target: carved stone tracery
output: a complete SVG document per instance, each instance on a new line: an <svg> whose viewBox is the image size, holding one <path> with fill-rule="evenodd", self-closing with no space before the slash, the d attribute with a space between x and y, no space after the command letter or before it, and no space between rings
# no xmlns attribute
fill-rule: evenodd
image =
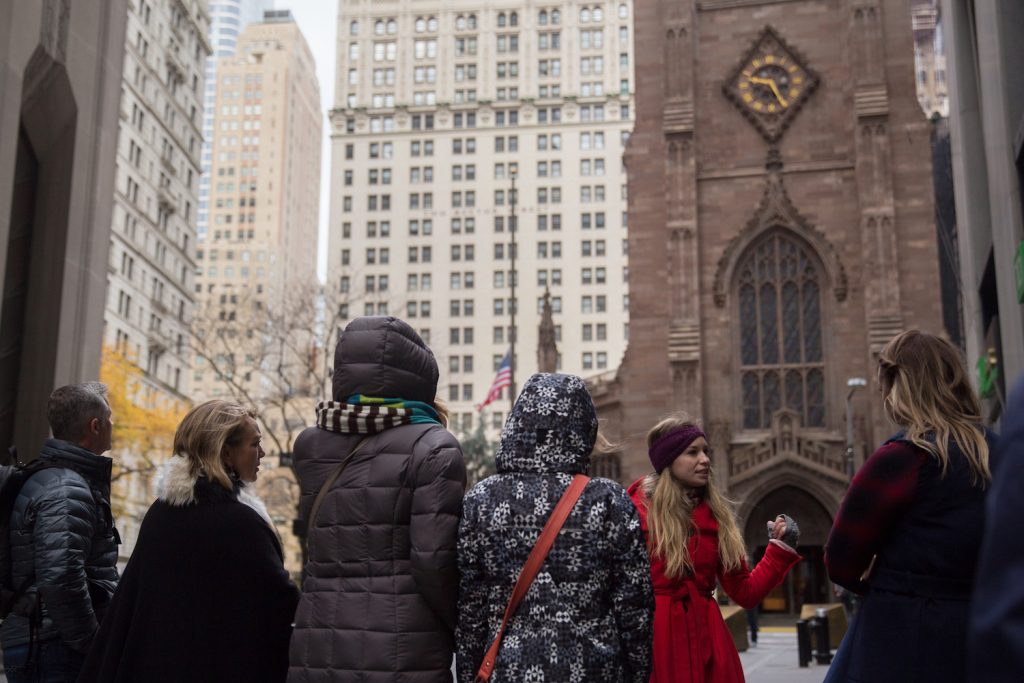
<svg viewBox="0 0 1024 683"><path fill-rule="evenodd" d="M713 285L715 306L724 307L727 300L727 294L738 259L759 236L770 229L781 228L791 231L804 239L817 254L828 275L835 299L840 302L846 299L848 285L846 271L837 251L825 235L805 219L794 206L786 191L782 175L782 163L777 150L772 148L766 166L769 171L761 203L745 227L729 242L718 262Z"/></svg>

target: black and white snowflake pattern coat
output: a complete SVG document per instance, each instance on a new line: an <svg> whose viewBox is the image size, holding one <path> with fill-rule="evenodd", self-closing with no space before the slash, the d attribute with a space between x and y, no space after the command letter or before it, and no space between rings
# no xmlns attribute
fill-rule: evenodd
<svg viewBox="0 0 1024 683"><path fill-rule="evenodd" d="M594 681L605 683L645 683L649 680L654 602L649 562L636 510L622 486L610 480L598 478L590 480L506 632L491 679L492 683L572 683ZM594 405L582 379L571 375L540 373L528 379L504 427L496 460L498 474L479 483L466 495L459 533L458 559L461 576L457 638L457 670L460 683L470 683L498 629L515 581L549 516L575 474L587 472L598 425Z"/></svg>

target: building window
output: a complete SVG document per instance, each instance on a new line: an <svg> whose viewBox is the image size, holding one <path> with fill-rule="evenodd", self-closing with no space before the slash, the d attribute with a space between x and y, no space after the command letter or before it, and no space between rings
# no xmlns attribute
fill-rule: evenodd
<svg viewBox="0 0 1024 683"><path fill-rule="evenodd" d="M826 414L821 302L821 276L817 261L806 247L784 232L774 232L753 246L737 268L736 287L740 325L740 374L742 401L742 424L745 429L762 429L770 427L773 414L784 407L800 414L804 427L824 427Z"/></svg>

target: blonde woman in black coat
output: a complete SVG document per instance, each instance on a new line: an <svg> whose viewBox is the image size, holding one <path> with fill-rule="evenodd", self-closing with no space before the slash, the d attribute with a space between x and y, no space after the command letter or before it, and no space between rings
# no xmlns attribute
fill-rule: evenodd
<svg viewBox="0 0 1024 683"><path fill-rule="evenodd" d="M79 679L81 683L145 681L151 683L188 681L216 683L235 681L275 683L286 679L291 624L299 595L283 567L282 548L264 506L246 487L256 479L263 453L255 415L240 406L215 399L193 409L180 424L174 439L174 455L161 468L157 480L158 497L143 521L138 541Z"/></svg>

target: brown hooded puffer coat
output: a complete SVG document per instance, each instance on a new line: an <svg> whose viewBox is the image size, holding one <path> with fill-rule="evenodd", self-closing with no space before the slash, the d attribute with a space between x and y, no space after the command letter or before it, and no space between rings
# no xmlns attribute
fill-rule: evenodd
<svg viewBox="0 0 1024 683"><path fill-rule="evenodd" d="M456 438L439 424L408 424L385 430L366 441L324 498L316 523L310 530L310 553L290 650L289 682L431 683L450 680L458 590L456 539L466 478L463 456ZM433 402L439 373L432 352L409 325L394 317L373 317L354 320L341 335L335 356L333 399L340 402L355 394ZM294 446L295 469L300 483L302 517L307 518L317 491L362 437L312 427L301 433Z"/></svg>

